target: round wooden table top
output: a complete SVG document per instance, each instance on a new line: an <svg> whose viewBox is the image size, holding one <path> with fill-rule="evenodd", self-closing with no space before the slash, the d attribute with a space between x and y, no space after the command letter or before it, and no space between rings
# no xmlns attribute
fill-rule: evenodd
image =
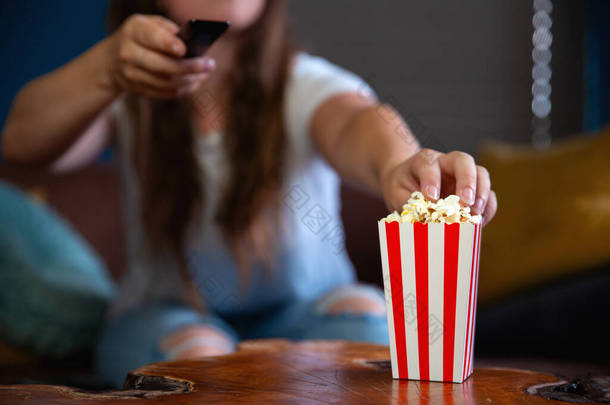
<svg viewBox="0 0 610 405"><path fill-rule="evenodd" d="M390 376L388 348L384 346L336 341L291 342L283 340L244 341L235 353L223 356L186 360L154 363L135 370L127 376L125 391L90 392L62 386L40 385L18 385L0 386L0 404L127 404L145 401L146 404L201 404L220 403L253 404L279 403L286 404L318 404L322 403L357 404L554 404L566 403L544 399L526 392L527 387L558 381L554 376L523 370L496 368L475 369L474 374L462 384L395 380Z"/></svg>

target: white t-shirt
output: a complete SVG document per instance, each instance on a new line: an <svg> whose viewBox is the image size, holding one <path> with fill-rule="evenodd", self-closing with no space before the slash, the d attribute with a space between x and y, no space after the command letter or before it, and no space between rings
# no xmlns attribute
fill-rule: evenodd
<svg viewBox="0 0 610 405"><path fill-rule="evenodd" d="M282 219L287 231L279 237L278 255L270 276L259 269L254 268L246 291L240 291L238 270L217 226L211 221L220 195L220 187L226 180L228 167L222 144L222 134L217 132L198 137L197 143L199 162L203 166L206 207L202 229L189 250L188 260L193 277L209 309L221 315L232 315L256 311L285 302L312 299L333 287L354 281L354 273L344 248L343 229L340 218L339 178L318 153L310 138L310 123L317 108L333 96L344 93L358 93L365 97L375 97L373 90L357 76L321 58L302 53L297 58L287 82L284 115L288 143L282 200ZM183 295L182 283L174 264L169 259L165 262L150 259L146 252L139 215L138 189L130 159L132 128L122 102L118 102L113 108L117 122L119 152L124 190L125 219L127 234L128 268L121 283L121 293L110 314L115 316L130 308L161 300L180 300Z"/></svg>

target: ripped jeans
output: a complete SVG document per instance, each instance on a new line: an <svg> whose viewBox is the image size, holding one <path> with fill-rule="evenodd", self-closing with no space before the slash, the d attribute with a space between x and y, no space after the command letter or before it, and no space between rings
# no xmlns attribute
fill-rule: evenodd
<svg viewBox="0 0 610 405"><path fill-rule="evenodd" d="M171 302L159 303L127 312L107 325L100 339L95 355L94 365L96 369L109 383L118 388L122 387L126 375L129 371L149 363L172 359L171 353L161 347L162 340L173 332L192 325L203 325L211 327L230 339L233 347L241 340L267 338L285 338L294 340L317 339L339 339L368 342L388 345L387 321L384 309L385 303L383 292L376 287L358 284L353 284L338 288L313 301L297 302L279 307L261 314L224 318L214 315L202 315L181 304ZM363 300L368 302L372 310L368 311L365 306L357 305Z"/></svg>

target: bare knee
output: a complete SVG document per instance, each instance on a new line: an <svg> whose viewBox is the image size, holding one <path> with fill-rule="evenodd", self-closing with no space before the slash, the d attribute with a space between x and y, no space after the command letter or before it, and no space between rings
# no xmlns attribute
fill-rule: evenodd
<svg viewBox="0 0 610 405"><path fill-rule="evenodd" d="M162 352L170 359L182 359L222 355L232 352L234 348L233 340L225 333L215 327L204 325L190 325L168 334L161 342L159 346Z"/></svg>
<svg viewBox="0 0 610 405"><path fill-rule="evenodd" d="M337 288L322 298L318 303L317 307L319 312L330 315L336 315L344 313L363 315L365 314L376 315L385 315L385 302L381 294L373 287L355 284Z"/></svg>

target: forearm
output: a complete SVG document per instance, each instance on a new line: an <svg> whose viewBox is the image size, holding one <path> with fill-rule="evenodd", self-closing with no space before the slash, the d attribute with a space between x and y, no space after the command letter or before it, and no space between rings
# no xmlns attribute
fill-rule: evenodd
<svg viewBox="0 0 610 405"><path fill-rule="evenodd" d="M404 121L396 111L389 106L376 104L374 100L362 97L358 94L346 94L329 100L315 112L311 125L311 135L318 149L343 178L360 185L382 196L389 210L399 210L415 191L422 191L426 197L434 200L448 194L457 194L463 203L471 206L472 214L483 214L483 224L487 223L496 212L497 201L494 193L490 191L490 179L488 171L483 167L477 165L472 157L466 153L454 151L447 154L428 149L422 149Z"/></svg>
<svg viewBox="0 0 610 405"><path fill-rule="evenodd" d="M381 193L381 179L384 173L407 159L420 149L419 144L400 115L391 106L375 104L359 110L340 130L330 161L344 179L363 186L376 193Z"/></svg>
<svg viewBox="0 0 610 405"><path fill-rule="evenodd" d="M108 65L109 61L108 50L110 39L106 39L66 65L27 84L16 97L2 133L3 153L7 159L22 163L39 164L48 163L65 151L107 106L119 96L120 92L110 79Z"/></svg>

